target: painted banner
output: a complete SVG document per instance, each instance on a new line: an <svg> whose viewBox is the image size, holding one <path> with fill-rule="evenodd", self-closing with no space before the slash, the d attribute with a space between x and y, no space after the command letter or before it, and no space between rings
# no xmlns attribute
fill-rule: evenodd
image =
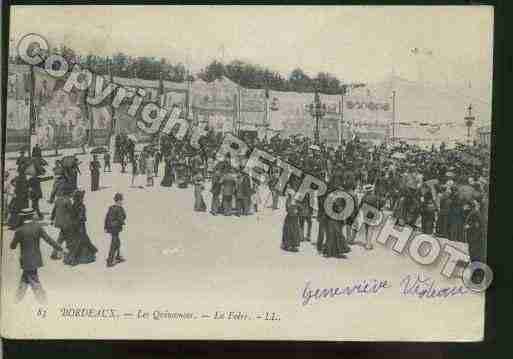
<svg viewBox="0 0 513 359"><path fill-rule="evenodd" d="M386 141L389 135L393 115L391 103L387 100L383 100L370 96L357 96L353 95L344 97L343 112L344 123L349 123L353 131L362 140L376 143L380 143Z"/></svg>
<svg viewBox="0 0 513 359"><path fill-rule="evenodd" d="M130 105L123 103L116 109L115 109L113 117L115 122L115 133L124 133L130 135L134 138L139 142L149 142L153 136L144 132L139 129L136 123L136 118L128 114L128 110Z"/></svg>
<svg viewBox="0 0 513 359"><path fill-rule="evenodd" d="M365 122L376 122L387 123L392 121L392 106L388 100L382 100L369 96L346 96L344 99L344 105L343 109L344 115L344 120L351 122L354 124Z"/></svg>
<svg viewBox="0 0 513 359"><path fill-rule="evenodd" d="M314 93L308 93L284 92L274 91L270 91L270 123L272 128L283 128L284 136L299 135L304 135L313 138L315 129L316 120L310 112L310 106L314 101ZM328 95L320 94L320 99L321 103L325 104L326 112L319 122L319 133L321 141L335 146L339 141L339 123L341 118L340 109L341 96L337 95Z"/></svg>
<svg viewBox="0 0 513 359"><path fill-rule="evenodd" d="M113 128L112 111L111 107L107 106L101 107L96 107L90 106L90 113L92 124L92 139L91 144L97 146L106 146L109 144L111 136L113 132Z"/></svg>
<svg viewBox="0 0 513 359"><path fill-rule="evenodd" d="M120 78L116 77L114 81L128 90L136 92L141 89L145 92L144 101L140 108L142 108L146 102L153 102L170 112L174 107L178 107L182 116L186 114L188 98L188 90L183 84L164 81L162 89L159 88L160 84L159 81L151 80ZM124 133L132 135L139 142L149 142L154 136L140 130L136 123L137 118L127 113L130 103L123 103L111 114L113 110L109 108L105 111L92 112L93 125L95 129L94 136L108 138L109 120L109 114L114 122L114 131L117 133ZM163 90L163 96L160 95Z"/></svg>
<svg viewBox="0 0 513 359"><path fill-rule="evenodd" d="M257 89L248 89L240 88L241 102L241 112L265 112L265 107L266 101L265 94L265 90Z"/></svg>
<svg viewBox="0 0 513 359"><path fill-rule="evenodd" d="M164 98L163 107L170 110L174 106L178 106L182 111L186 111L187 101L188 101L187 90L176 89L170 88L164 88Z"/></svg>
<svg viewBox="0 0 513 359"><path fill-rule="evenodd" d="M257 89L248 89L240 88L240 130L244 127L251 128L251 130L255 130L266 125L266 103L265 90Z"/></svg>
<svg viewBox="0 0 513 359"><path fill-rule="evenodd" d="M42 149L47 149L77 147L81 145L86 139L89 126L89 118L86 106L86 92L73 89L71 92L67 92L62 89L64 81L58 81L39 68L34 68L35 72L34 95L34 100L36 111L36 131L37 141Z"/></svg>
<svg viewBox="0 0 513 359"><path fill-rule="evenodd" d="M233 130L233 123L236 113L236 104L237 86L232 82L227 79L217 80L210 83L205 82L200 79L193 82L191 89L191 107L194 123L204 123L217 132L224 132L229 130Z"/></svg>
<svg viewBox="0 0 513 359"><path fill-rule="evenodd" d="M30 83L30 68L27 66L19 66L10 64L8 68L7 94L6 107L6 152L17 151L28 147L29 141L29 118L30 114L29 107Z"/></svg>
<svg viewBox="0 0 513 359"><path fill-rule="evenodd" d="M235 106L234 94L235 96L237 92L236 84L235 87L232 82L218 80L208 83L201 80L193 81L191 92L191 103L193 110L193 112L197 110L220 111L233 111Z"/></svg>

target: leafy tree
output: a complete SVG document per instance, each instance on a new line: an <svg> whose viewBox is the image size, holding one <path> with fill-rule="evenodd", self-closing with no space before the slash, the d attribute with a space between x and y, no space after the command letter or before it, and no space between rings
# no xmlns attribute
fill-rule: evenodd
<svg viewBox="0 0 513 359"><path fill-rule="evenodd" d="M333 75L328 73L320 72L316 78L318 89L321 93L332 94L336 94L341 93L342 89L340 81Z"/></svg>
<svg viewBox="0 0 513 359"><path fill-rule="evenodd" d="M216 60L211 63L204 69L198 74L198 77L207 82L214 81L215 79L219 79L225 76L225 69L224 65L220 62Z"/></svg>
<svg viewBox="0 0 513 359"><path fill-rule="evenodd" d="M289 81L291 89L295 91L302 92L309 92L313 91L315 86L309 76L300 68L295 68L291 73L289 77Z"/></svg>

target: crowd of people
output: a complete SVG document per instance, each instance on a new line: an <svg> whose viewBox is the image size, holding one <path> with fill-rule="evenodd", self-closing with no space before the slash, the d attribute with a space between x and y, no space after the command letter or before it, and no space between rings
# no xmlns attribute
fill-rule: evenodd
<svg viewBox="0 0 513 359"><path fill-rule="evenodd" d="M16 163L17 176L9 180L10 172L4 171L4 190L3 194L4 216L3 221L10 229L15 231L10 247L13 250L20 246L20 262L22 274L16 296L18 301L24 298L28 286L32 288L37 300L43 303L46 301L46 295L39 278L38 269L43 266L40 244L41 239L54 248L50 258L61 261L66 265L73 266L95 262L98 250L89 237L87 229L87 211L84 201L85 191L78 188L79 167L80 161L74 156L65 156L55 162L54 176L45 176L47 162L43 159L39 146L35 145L31 157L25 156L25 151L21 151ZM123 195L117 192L114 197L114 203L106 212L104 230L112 236L110 249L106 260L107 268L126 261L121 254L121 244L119 236L125 223L126 213L123 207ZM51 225L60 231L56 241L49 236L43 225L44 214L39 210L39 201L44 197L40 182L54 180L48 200L53 206L49 219ZM89 165L91 173L91 191L97 191L99 186L99 173L101 165L95 154ZM109 155L104 155L105 164L108 166Z"/></svg>
<svg viewBox="0 0 513 359"><path fill-rule="evenodd" d="M296 136L284 138L275 135L272 139L244 138L250 149L238 158L216 158L216 151L223 138L210 132L200 140L199 150L191 146L188 140L179 141L171 135L163 135L136 152L136 141L122 133L115 138L114 163L119 163L121 175L130 169L132 187L142 189L156 186L155 178L161 177L160 186L184 189L193 186L193 210L223 216L249 216L261 211L267 206L274 210L279 209L280 198L285 198L285 212L280 249L291 252L300 251L302 242L311 242L324 257L346 258L352 245L361 244L368 250L372 250L372 230L361 217L363 212L358 209L364 203L391 214L398 226L411 226L415 231L468 244L470 258L474 261L484 261L488 212L488 183L489 157L485 148L474 145L459 145L450 150L443 144L437 148L425 149L405 143L373 145L355 138L336 147L313 143L309 138ZM55 247L51 257L71 266L95 261L97 250L87 234L87 217L84 202L85 191L79 189L77 183L80 161L74 156L65 156L56 162L53 176L44 177L46 163L36 145L30 158L22 152L17 161L17 176L10 180L8 170L4 175L4 213L9 214L4 219L10 228L16 231L15 242L22 242L24 238L42 238ZM325 194L312 201L308 193L301 201L296 195L301 180L292 176L284 190L279 191L277 185L281 169L271 162L265 181L252 178L244 169L252 148L258 148L324 181L328 187L327 193L339 189L350 194L358 205L350 216L341 221L331 217L324 211ZM120 253L121 243L119 236L126 220L122 193L117 193L105 217L105 231L113 236L106 266L111 267L125 260ZM39 202L43 196L40 182L54 180L49 200L54 206L49 220L61 232L54 243L37 223L44 217L39 208ZM37 268L41 264L39 252L37 261L26 260L20 288L26 285L38 286ZM89 164L92 192L100 189L101 163L96 152ZM103 170L111 171L110 151L106 148L103 152ZM345 202L334 202L335 211L343 210ZM361 243L357 242L357 233L363 230L365 240ZM318 223L316 236L312 232L314 219ZM210 204L205 201L205 191L210 191ZM27 220L35 214L37 221ZM26 226L38 229L27 231Z"/></svg>
<svg viewBox="0 0 513 359"><path fill-rule="evenodd" d="M193 211L208 211L213 215L238 216L252 215L268 205L274 210L278 209L279 197L285 197L286 216L284 222L281 248L286 251L298 251L302 242L312 242L312 221L317 218L318 228L315 244L321 256L344 258L349 252L359 230L364 229L365 248L372 249L372 229L365 224L357 208L344 222L335 220L324 214L323 195L314 204L308 195L298 202L294 194L299 190L300 180L292 176L285 190L279 192L276 187L281 170L272 164L266 181L261 182L248 175L244 169L251 149L258 148L328 183L328 193L336 189L341 189L352 195L360 207L364 203L388 212L396 219L398 226L412 226L415 231L469 244L470 258L483 261L488 217L488 191L489 153L483 146L458 144L450 149L443 143L437 148L423 149L418 146L404 143L372 145L356 138L336 147L313 143L310 138L298 136L283 138L276 136L270 139L244 138L250 150L239 158L216 158L216 152L223 138L210 132L200 140L200 149L194 149L186 139L180 141L171 136L163 135L156 144L147 146L140 154L135 154L133 142L118 148L119 162L132 162L132 175L147 173L147 186L153 186L153 177L158 175L159 162L164 161L164 174L160 186L186 188L191 184L194 188ZM210 191L210 205L206 206L205 191ZM343 202L334 205L344 208Z"/></svg>

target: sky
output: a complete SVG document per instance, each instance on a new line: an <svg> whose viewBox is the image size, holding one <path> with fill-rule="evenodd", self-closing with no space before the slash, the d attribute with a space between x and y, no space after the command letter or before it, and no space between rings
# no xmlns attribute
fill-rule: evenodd
<svg viewBox="0 0 513 359"><path fill-rule="evenodd" d="M53 44L65 43L82 54L110 55L117 52L123 52L130 55L163 57L174 63L183 62L196 72L215 59L229 61L239 59L266 66L287 76L294 68L299 67L312 76L321 71L332 73L345 82L378 82L393 73L406 79L440 85L462 87L488 101L491 95L492 50L493 38L493 8L484 6L452 7L403 7L281 6L60 6L13 6L11 14L11 38L14 43L26 33L33 32L43 35Z"/></svg>

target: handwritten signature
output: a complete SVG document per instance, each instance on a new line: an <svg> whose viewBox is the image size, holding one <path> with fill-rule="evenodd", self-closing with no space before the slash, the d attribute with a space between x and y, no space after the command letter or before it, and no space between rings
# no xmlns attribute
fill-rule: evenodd
<svg viewBox="0 0 513 359"><path fill-rule="evenodd" d="M342 287L320 288L312 289L310 281L306 282L305 287L302 293L302 304L305 306L316 300L319 300L341 296L362 295L369 295L376 294L392 286L387 280L380 280L372 279L370 280L362 280Z"/></svg>
<svg viewBox="0 0 513 359"><path fill-rule="evenodd" d="M438 287L435 280L429 277L424 278L418 274L414 277L408 275L403 278L400 283L400 294L407 296L414 296L422 299L427 298L444 298L461 295L464 295L470 292L462 285L458 286Z"/></svg>
<svg viewBox="0 0 513 359"><path fill-rule="evenodd" d="M359 296L379 294L387 289L392 288L392 282L385 280L369 279L371 280L362 280L338 287L328 287L314 288L311 282L307 281L302 292L302 305L305 306L321 300L344 296L361 295ZM422 299L445 298L464 295L470 293L463 285L442 287L437 285L437 282L431 278L420 274L412 275L408 274L401 280L399 288L399 293L404 296L410 296Z"/></svg>

